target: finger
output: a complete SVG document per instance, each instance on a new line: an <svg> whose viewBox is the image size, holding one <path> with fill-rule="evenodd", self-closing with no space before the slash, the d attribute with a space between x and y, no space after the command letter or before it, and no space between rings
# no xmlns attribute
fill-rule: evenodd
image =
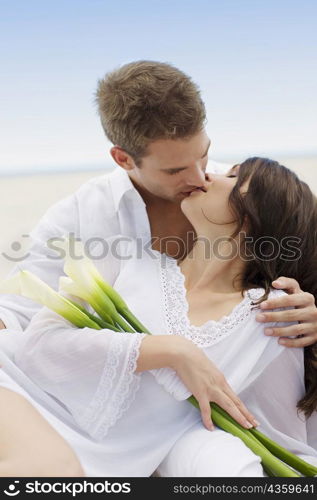
<svg viewBox="0 0 317 500"><path fill-rule="evenodd" d="M228 388L224 390L227 395L237 407L240 412L245 418L248 422L252 423L254 426L258 426L259 424L255 417L247 408L244 404L236 395L230 387L229 385Z"/></svg>
<svg viewBox="0 0 317 500"><path fill-rule="evenodd" d="M292 309L290 310L274 312L262 312L256 315L256 320L261 323L268 323L266 322L275 323L282 322L286 323L293 322L307 322L310 318L309 314L306 309ZM312 312L313 319L315 318Z"/></svg>
<svg viewBox="0 0 317 500"><path fill-rule="evenodd" d="M238 409L245 417L251 424L256 425L254 426L260 425L253 414L252 414L241 400L234 392L229 385L228 385L224 392L225 392L232 402L236 405Z"/></svg>
<svg viewBox="0 0 317 500"><path fill-rule="evenodd" d="M308 346L313 344L314 342L314 337L308 335L303 337L295 339L281 338L278 341L278 343L286 347L296 348L300 348Z"/></svg>
<svg viewBox="0 0 317 500"><path fill-rule="evenodd" d="M264 301L260 305L261 310L270 309L274 309L288 307L298 307L315 306L315 301L314 297L311 293L302 292L302 293L290 295L285 295Z"/></svg>
<svg viewBox="0 0 317 500"><path fill-rule="evenodd" d="M205 426L208 430L213 430L214 426L211 417L211 412L210 403L208 399L204 399L202 400L198 400L198 401L200 408L202 420Z"/></svg>
<svg viewBox="0 0 317 500"><path fill-rule="evenodd" d="M314 325L307 323L303 323L301 324L297 324L289 326L283 327L266 328L264 331L265 335L269 336L278 337L288 337L302 335L309 335L313 334L315 330Z"/></svg>
<svg viewBox="0 0 317 500"><path fill-rule="evenodd" d="M301 291L300 287L298 283L295 279L284 277L279 277L278 279L272 282L272 286L275 288L280 289L284 289L288 291L290 293L298 293Z"/></svg>
<svg viewBox="0 0 317 500"><path fill-rule="evenodd" d="M253 424L248 420L246 418L236 405L233 402L224 392L220 393L219 398L217 395L214 399L214 403L215 402L222 408L235 420L242 426L245 428L249 429L253 427Z"/></svg>

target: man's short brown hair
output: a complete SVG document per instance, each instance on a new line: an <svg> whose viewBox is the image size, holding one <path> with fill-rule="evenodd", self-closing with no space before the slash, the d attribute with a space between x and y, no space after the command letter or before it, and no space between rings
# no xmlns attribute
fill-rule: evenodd
<svg viewBox="0 0 317 500"><path fill-rule="evenodd" d="M96 95L96 100L103 128L108 139L114 144L125 150L138 163L146 154L147 146L152 142L159 139L175 139L189 137L197 133L203 129L206 116L204 104L200 96L200 91L194 82L184 73L170 64L152 61L138 61L129 63L107 74L103 79L99 80Z"/></svg>

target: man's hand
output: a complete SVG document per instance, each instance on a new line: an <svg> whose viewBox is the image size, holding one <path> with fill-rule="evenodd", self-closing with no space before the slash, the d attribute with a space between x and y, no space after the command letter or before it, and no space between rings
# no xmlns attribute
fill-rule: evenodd
<svg viewBox="0 0 317 500"><path fill-rule="evenodd" d="M0 331L2 329L6 329L6 327L4 323L0 320Z"/></svg>
<svg viewBox="0 0 317 500"><path fill-rule="evenodd" d="M279 338L279 343L288 347L302 347L317 343L317 310L314 297L313 295L302 291L297 281L291 278L281 277L272 283L272 286L277 289L283 289L290 294L272 299L268 299L260 304L261 309L261 313L257 315L256 319L261 322L298 322L298 324L286 327L278 327L265 329L265 334L277 337L298 336L300 338L288 339ZM295 309L276 312L265 312L266 309L284 308L285 307L295 307Z"/></svg>

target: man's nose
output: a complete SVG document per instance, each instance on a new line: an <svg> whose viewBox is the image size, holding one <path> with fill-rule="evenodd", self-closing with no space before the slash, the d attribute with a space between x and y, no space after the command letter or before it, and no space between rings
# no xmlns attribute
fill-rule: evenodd
<svg viewBox="0 0 317 500"><path fill-rule="evenodd" d="M206 175L205 171L200 168L195 168L195 169L191 171L187 177L187 184L193 186L200 187L204 187L204 186L206 182Z"/></svg>

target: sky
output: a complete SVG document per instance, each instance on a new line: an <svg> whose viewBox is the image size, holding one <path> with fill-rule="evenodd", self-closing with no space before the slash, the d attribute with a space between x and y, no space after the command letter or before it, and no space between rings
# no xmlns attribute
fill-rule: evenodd
<svg viewBox="0 0 317 500"><path fill-rule="evenodd" d="M110 164L109 143L104 136L94 102L97 80L116 67L133 60L148 59L172 63L191 76L200 87L208 116L207 131L212 141L211 158L218 159L240 155L308 154L317 154L317 0L53 0L0 0L0 59L1 63L0 122L0 173L98 168Z"/></svg>

